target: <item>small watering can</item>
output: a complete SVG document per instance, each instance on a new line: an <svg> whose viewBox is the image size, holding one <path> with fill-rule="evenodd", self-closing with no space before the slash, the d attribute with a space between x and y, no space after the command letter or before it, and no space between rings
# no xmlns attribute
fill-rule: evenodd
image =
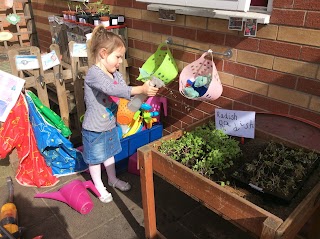
<svg viewBox="0 0 320 239"><path fill-rule="evenodd" d="M165 97L152 96L154 97L149 97L146 102L147 104L151 105L152 109L149 111L156 111L160 113L161 109L161 103L163 108L164 114L164 116L167 116L167 98ZM157 122L160 122L160 115L155 117L157 120Z"/></svg>
<svg viewBox="0 0 320 239"><path fill-rule="evenodd" d="M96 196L100 197L100 194L95 187L91 180L88 181L75 180L65 185L56 192L42 193L35 194L35 198L45 198L57 200L65 203L77 211L82 214L87 214L91 211L93 207L93 203L86 189L89 188Z"/></svg>

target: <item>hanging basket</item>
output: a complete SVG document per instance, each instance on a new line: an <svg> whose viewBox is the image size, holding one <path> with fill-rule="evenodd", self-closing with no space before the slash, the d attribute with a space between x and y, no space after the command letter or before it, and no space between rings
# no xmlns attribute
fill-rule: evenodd
<svg viewBox="0 0 320 239"><path fill-rule="evenodd" d="M166 43L161 43L158 47L155 53L150 56L147 60L142 66L141 68L142 68L143 73L140 72L140 74L137 80L145 81L148 77L152 75L158 78L164 82L166 84L167 84L174 80L178 74L178 68L172 55Z"/></svg>
<svg viewBox="0 0 320 239"><path fill-rule="evenodd" d="M214 63L211 51L209 51L204 53L199 59L191 63L184 68L180 74L179 81L179 90L182 95L189 99L197 100L202 101L211 100L215 100L221 96L223 89L216 67ZM207 79L207 84L200 87L195 87L196 80L201 79ZM207 60L205 57L209 54L211 54L211 60ZM193 91L196 94L192 94ZM189 88L192 87L192 89Z"/></svg>

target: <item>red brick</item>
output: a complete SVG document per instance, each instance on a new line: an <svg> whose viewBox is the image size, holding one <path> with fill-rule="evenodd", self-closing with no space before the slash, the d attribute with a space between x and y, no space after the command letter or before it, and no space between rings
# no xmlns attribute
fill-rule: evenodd
<svg viewBox="0 0 320 239"><path fill-rule="evenodd" d="M110 5L117 5L117 0L103 0L103 3ZM121 0L120 2L122 2Z"/></svg>
<svg viewBox="0 0 320 239"><path fill-rule="evenodd" d="M139 59L134 59L133 63L135 64L132 66L140 66L146 61Z"/></svg>
<svg viewBox="0 0 320 239"><path fill-rule="evenodd" d="M259 52L265 53L271 55L279 56L294 59L299 59L301 46L299 45L291 44L282 42L267 40L261 39L260 41Z"/></svg>
<svg viewBox="0 0 320 239"><path fill-rule="evenodd" d="M196 40L196 30L194 29L187 28L183 27L173 26L172 28L172 32L173 36L184 38L192 40Z"/></svg>
<svg viewBox="0 0 320 239"><path fill-rule="evenodd" d="M272 100L272 99L257 95L253 95L252 100L252 106L254 106L262 109L267 111L275 113L288 114L289 110L289 106L286 104L282 103L278 101Z"/></svg>
<svg viewBox="0 0 320 239"><path fill-rule="evenodd" d="M132 7L133 5L133 0L121 0L119 1L120 0L116 1L117 5L117 6L126 7ZM115 3L110 3L110 5L115 5ZM113 0L109 1L111 0L108 1L113 2L115 1ZM106 0L104 0L105 3Z"/></svg>
<svg viewBox="0 0 320 239"><path fill-rule="evenodd" d="M136 40L134 42L134 47L135 49L139 49L144 51L151 52L151 44L149 43Z"/></svg>
<svg viewBox="0 0 320 239"><path fill-rule="evenodd" d="M273 8L292 8L293 6L293 4L294 0L273 0Z"/></svg>
<svg viewBox="0 0 320 239"><path fill-rule="evenodd" d="M147 9L147 5L149 4L141 2L133 1L133 8L140 9L148 10Z"/></svg>
<svg viewBox="0 0 320 239"><path fill-rule="evenodd" d="M139 71L138 67L131 66L129 69L129 72L131 81L132 81L138 77L139 75ZM140 68L142 65L139 65Z"/></svg>
<svg viewBox="0 0 320 239"><path fill-rule="evenodd" d="M134 48L134 40L130 38L128 38L128 47Z"/></svg>
<svg viewBox="0 0 320 239"><path fill-rule="evenodd" d="M229 61L225 61L224 67L224 71L228 73L230 73L239 76L252 79L255 79L256 71L257 71L255 67L253 67L237 63Z"/></svg>
<svg viewBox="0 0 320 239"><path fill-rule="evenodd" d="M197 30L196 40L200 41L201 42L212 43L210 44L224 45L225 39L225 34L218 33L216 32L201 30Z"/></svg>
<svg viewBox="0 0 320 239"><path fill-rule="evenodd" d="M197 108L190 109L192 110L189 109L191 111L188 111L188 107L187 108L186 106L185 111L187 111L188 115L197 119L201 119L204 118L204 114L201 110L200 112Z"/></svg>
<svg viewBox="0 0 320 239"><path fill-rule="evenodd" d="M33 19L35 19L35 23L39 23L48 24L48 18L40 16L37 16Z"/></svg>
<svg viewBox="0 0 320 239"><path fill-rule="evenodd" d="M314 10L320 10L320 1L318 0L295 0L294 3L293 8L297 9Z"/></svg>
<svg viewBox="0 0 320 239"><path fill-rule="evenodd" d="M174 109L176 108L171 108L172 114L172 116L176 118L177 119L181 120L186 123L188 124L192 124L193 120L192 116L191 118L189 114L182 113L181 111Z"/></svg>
<svg viewBox="0 0 320 239"><path fill-rule="evenodd" d="M151 30L151 23L148 22L135 19L132 19L132 27L133 29L137 29L150 32Z"/></svg>
<svg viewBox="0 0 320 239"><path fill-rule="evenodd" d="M159 33L167 35L171 35L172 30L171 25L166 24L152 23L151 24L151 32Z"/></svg>
<svg viewBox="0 0 320 239"><path fill-rule="evenodd" d="M296 116L304 119L308 120L317 124L320 124L320 114L310 111L292 106L290 111L290 115Z"/></svg>
<svg viewBox="0 0 320 239"><path fill-rule="evenodd" d="M128 28L133 28L133 19L127 18L125 19L125 23L127 27Z"/></svg>
<svg viewBox="0 0 320 239"><path fill-rule="evenodd" d="M195 54L193 53L187 52L182 50L176 49L172 49L172 54L175 59L188 63L191 63L197 59Z"/></svg>
<svg viewBox="0 0 320 239"><path fill-rule="evenodd" d="M223 97L223 94L222 96L215 100L214 103L216 105L222 108L232 108L233 104L234 101L227 98Z"/></svg>
<svg viewBox="0 0 320 239"><path fill-rule="evenodd" d="M238 37L233 35L226 35L226 40L225 45L233 48L245 50L252 51L258 51L259 47L259 39L255 38L242 37Z"/></svg>
<svg viewBox="0 0 320 239"><path fill-rule="evenodd" d="M284 9L273 9L272 12L271 16L270 23L275 24L283 25L298 26L303 26L306 13L305 11L301 11Z"/></svg>
<svg viewBox="0 0 320 239"><path fill-rule="evenodd" d="M305 23L305 27L307 27L311 28L320 29L320 20L319 22L320 16L320 12L307 12Z"/></svg>
<svg viewBox="0 0 320 239"><path fill-rule="evenodd" d="M307 46L302 46L300 58L301 60L310 62L319 64L320 62L320 48L309 47Z"/></svg>
<svg viewBox="0 0 320 239"><path fill-rule="evenodd" d="M284 73L280 73L265 69L259 68L258 67L257 72L256 80L264 82L270 84L278 85L284 87L292 89L294 89L296 85L297 79L297 77L292 75L289 75Z"/></svg>
<svg viewBox="0 0 320 239"><path fill-rule="evenodd" d="M236 110L254 111L259 112L263 112L263 110L257 107L252 106L250 105L244 104L240 102L234 102L234 104L233 109Z"/></svg>
<svg viewBox="0 0 320 239"><path fill-rule="evenodd" d="M250 93L231 87L227 86L224 86L223 89L223 96L241 102L248 104L251 104L252 98L252 94L248 94Z"/></svg>
<svg viewBox="0 0 320 239"><path fill-rule="evenodd" d="M202 101L204 102L200 102L199 104L196 104L196 108L204 112L209 114L213 114L214 113L216 108L217 108L217 106L210 102Z"/></svg>
<svg viewBox="0 0 320 239"><path fill-rule="evenodd" d="M216 68L218 71L222 71L223 70L224 60L222 60L214 59L214 61Z"/></svg>
<svg viewBox="0 0 320 239"><path fill-rule="evenodd" d="M304 92L308 94L317 95L315 96L320 96L320 81L318 80L313 80L304 78L300 78L298 79L297 90Z"/></svg>

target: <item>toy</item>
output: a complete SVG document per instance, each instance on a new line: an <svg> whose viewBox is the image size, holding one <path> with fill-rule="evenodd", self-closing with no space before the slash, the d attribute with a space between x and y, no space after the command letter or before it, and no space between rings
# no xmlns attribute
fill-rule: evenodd
<svg viewBox="0 0 320 239"><path fill-rule="evenodd" d="M0 225L0 229L1 235L0 233L0 238L7 238L11 239L12 238L17 239L15 238L20 238L21 234L21 228L18 227L17 216L17 209L14 203L13 202L13 184L12 179L11 177L7 177L7 184L9 192L8 202L4 204L1 208L0 219L1 223Z"/></svg>
<svg viewBox="0 0 320 239"><path fill-rule="evenodd" d="M82 214L87 214L91 211L93 207L93 203L91 199L89 194L87 193L86 188L90 188L93 193L98 197L100 197L100 193L97 190L91 180L83 182L80 180L74 180L69 183L65 185L56 192L42 193L35 194L35 198L45 198L57 200L65 203L77 211Z"/></svg>
<svg viewBox="0 0 320 239"><path fill-rule="evenodd" d="M132 122L128 125L128 129L126 133L121 136L124 138L132 135L142 130L143 126L143 121L140 115L140 111L137 111L134 115Z"/></svg>
<svg viewBox="0 0 320 239"><path fill-rule="evenodd" d="M161 106L162 104L164 115L165 116L167 116L167 99L168 98L164 97L152 96L154 97L149 97L146 102L146 104L150 105L151 107L152 108L148 111L155 111L159 112L159 115L153 117L156 118L157 122L160 122L160 118Z"/></svg>
<svg viewBox="0 0 320 239"><path fill-rule="evenodd" d="M118 106L117 117L117 123L123 125L129 125L131 122L133 118L135 112L128 109L127 104L128 106L129 100L122 98L120 98Z"/></svg>
<svg viewBox="0 0 320 239"><path fill-rule="evenodd" d="M207 75L209 76L197 76L193 82L189 79L188 78L186 86L183 90L186 96L191 98L195 98L203 96L206 93L208 89L208 87L211 81L211 75Z"/></svg>

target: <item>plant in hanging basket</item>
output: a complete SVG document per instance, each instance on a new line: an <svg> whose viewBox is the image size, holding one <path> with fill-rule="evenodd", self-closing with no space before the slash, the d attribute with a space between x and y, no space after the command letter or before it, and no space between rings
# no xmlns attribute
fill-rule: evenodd
<svg viewBox="0 0 320 239"><path fill-rule="evenodd" d="M302 149L295 149L289 148L280 143L276 143L271 141L264 150L257 155L256 158L249 162L247 162L239 169L233 173L233 177L242 182L250 186L254 189L272 196L285 200L286 202L290 202L302 186L305 181L319 162L320 155L311 151L308 152Z"/></svg>

